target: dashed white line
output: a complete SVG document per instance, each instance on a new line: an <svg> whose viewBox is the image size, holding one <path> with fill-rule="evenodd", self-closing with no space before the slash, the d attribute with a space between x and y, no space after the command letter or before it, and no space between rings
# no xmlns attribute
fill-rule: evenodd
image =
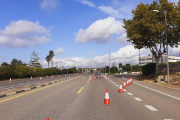
<svg viewBox="0 0 180 120"><path fill-rule="evenodd" d="M132 93L128 92L126 92L128 93L126 94L133 95Z"/></svg>
<svg viewBox="0 0 180 120"><path fill-rule="evenodd" d="M170 97L175 99L180 100L180 98L175 97L165 93L159 91L145 86L137 83L136 82L132 82L135 84L143 87L148 89L159 93Z"/></svg>
<svg viewBox="0 0 180 120"><path fill-rule="evenodd" d="M150 105L145 105L146 107L152 111L158 111L158 110Z"/></svg>
<svg viewBox="0 0 180 120"><path fill-rule="evenodd" d="M134 97L134 99L136 99L137 101L141 101L143 100L137 97Z"/></svg>

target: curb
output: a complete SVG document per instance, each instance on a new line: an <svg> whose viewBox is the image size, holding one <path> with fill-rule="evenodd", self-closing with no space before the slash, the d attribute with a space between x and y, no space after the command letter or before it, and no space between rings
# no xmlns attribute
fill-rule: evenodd
<svg viewBox="0 0 180 120"><path fill-rule="evenodd" d="M30 88L28 88L14 92L11 92L6 94L0 95L0 98L6 97L12 95L16 94L30 90L42 87L50 85L55 83L62 82L62 81L74 78L75 77L70 77L72 78L58 80L50 82L51 83L45 83L47 84L40 85Z"/></svg>

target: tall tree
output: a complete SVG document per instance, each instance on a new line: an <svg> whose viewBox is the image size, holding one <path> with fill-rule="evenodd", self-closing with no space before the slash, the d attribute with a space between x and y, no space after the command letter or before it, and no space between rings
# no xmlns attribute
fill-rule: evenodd
<svg viewBox="0 0 180 120"><path fill-rule="evenodd" d="M156 62L156 73L158 73L158 62L161 55L166 53L167 52L167 44L169 45L171 47L178 47L180 40L180 36L179 23L180 21L178 21L179 13L177 12L178 6L172 2L168 2L167 0L159 0L159 3L155 2L155 1L151 4L146 4L141 3L137 6L135 10L132 10L133 16L133 18L129 20L124 20L124 26L123 26L126 30L128 41L133 43L131 44L133 44L135 48L139 49L144 48L149 48L149 49L154 57ZM166 42L166 24L167 26L167 43ZM153 12L153 10L159 10L159 12ZM166 16L166 22L165 19L165 12L167 13Z"/></svg>
<svg viewBox="0 0 180 120"><path fill-rule="evenodd" d="M49 62L51 61L51 57L48 55L47 54L46 58L45 58L48 63L48 69L49 67Z"/></svg>
<svg viewBox="0 0 180 120"><path fill-rule="evenodd" d="M30 66L33 67L41 67L40 60L39 62L40 58L41 57L39 57L37 52L36 54L34 50L31 55L30 62Z"/></svg>
<svg viewBox="0 0 180 120"><path fill-rule="evenodd" d="M50 50L52 51L49 51L49 56L51 57L52 69L53 67L53 63L54 51Z"/></svg>

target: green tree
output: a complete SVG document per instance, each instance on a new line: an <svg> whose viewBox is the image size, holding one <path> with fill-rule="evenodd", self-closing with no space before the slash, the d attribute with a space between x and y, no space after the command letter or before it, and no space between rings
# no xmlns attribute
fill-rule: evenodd
<svg viewBox="0 0 180 120"><path fill-rule="evenodd" d="M4 62L0 65L3 66L9 67L9 64L6 62Z"/></svg>
<svg viewBox="0 0 180 120"><path fill-rule="evenodd" d="M178 6L172 2L168 2L167 0L160 0L158 4L155 0L152 4L146 4L141 3L137 6L135 10L132 10L133 16L133 18L129 20L124 20L124 26L123 26L126 30L128 41L132 43L136 49L146 48L150 49L150 50L156 61L156 73L158 73L158 61L162 54L166 53L167 51L166 38L166 31L165 12L166 10L167 16L167 28L168 44L172 47L178 47L180 40L180 33L179 35L180 29L178 17L180 17L179 13L178 9L179 11L180 2L178 2ZM159 13L153 12L153 10L157 10L161 11Z"/></svg>
<svg viewBox="0 0 180 120"><path fill-rule="evenodd" d="M49 67L49 63L51 60L51 59L50 55L47 55L45 59L46 59L46 62L48 62L48 69Z"/></svg>
<svg viewBox="0 0 180 120"><path fill-rule="evenodd" d="M111 73L117 73L118 72L118 68L116 67L111 67L111 71L110 69Z"/></svg>
<svg viewBox="0 0 180 120"><path fill-rule="evenodd" d="M51 49L51 51L49 51L49 56L51 57L52 69L53 67L53 61L54 53Z"/></svg>
<svg viewBox="0 0 180 120"><path fill-rule="evenodd" d="M14 58L11 62L10 65L11 67L18 64L21 65L24 63L20 60L18 60Z"/></svg>

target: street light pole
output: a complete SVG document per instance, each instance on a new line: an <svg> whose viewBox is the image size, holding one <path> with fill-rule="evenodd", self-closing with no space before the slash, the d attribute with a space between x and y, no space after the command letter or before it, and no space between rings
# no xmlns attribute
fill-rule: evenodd
<svg viewBox="0 0 180 120"><path fill-rule="evenodd" d="M132 72L132 65L131 66L131 74ZM131 50L130 52L130 59L131 57ZM131 65L132 63L132 61L130 61Z"/></svg>
<svg viewBox="0 0 180 120"><path fill-rule="evenodd" d="M109 50L109 76L110 74L110 49L106 48L106 50Z"/></svg>
<svg viewBox="0 0 180 120"><path fill-rule="evenodd" d="M35 67L35 46L40 44L38 43L37 42L34 46L34 75L36 71L35 69L36 65Z"/></svg>
<svg viewBox="0 0 180 120"><path fill-rule="evenodd" d="M167 34L167 22L166 15L167 11L165 9L164 14L165 14L165 18L166 30L166 39L167 53L167 74L168 78L167 76L168 82L169 84L169 69L168 56L168 47ZM152 10L155 12L161 12L158 10Z"/></svg>

